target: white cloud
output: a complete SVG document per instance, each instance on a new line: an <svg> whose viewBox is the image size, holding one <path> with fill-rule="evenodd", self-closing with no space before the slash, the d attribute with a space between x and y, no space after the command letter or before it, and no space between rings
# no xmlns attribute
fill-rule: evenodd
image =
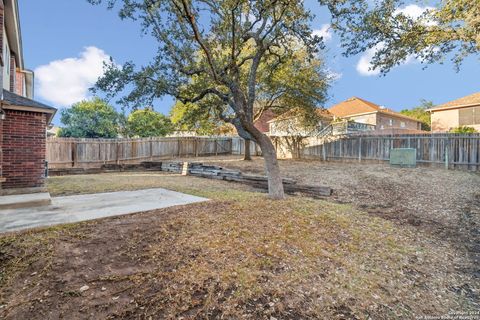
<svg viewBox="0 0 480 320"><path fill-rule="evenodd" d="M356 69L359 74L365 76L375 76L380 74L380 70L376 69L372 69L371 61L376 52L384 46L381 44L379 44L374 47L365 51L363 55L360 58L356 66ZM393 14L403 14L408 17L413 19L417 19L422 18L427 26L436 24L430 19L426 16L423 16L428 9L430 11L435 9L429 6L421 7L415 4L411 4L403 8L397 9ZM413 55L409 55L401 65L407 65L416 62L417 60Z"/></svg>
<svg viewBox="0 0 480 320"><path fill-rule="evenodd" d="M428 18L428 15L424 17L423 15L425 14L427 10L430 11L434 10L436 8L428 6L422 7L415 4L410 4L403 8L396 9L394 13L395 15L402 14L410 18L415 20L421 18L423 19L426 25L432 25L436 24L432 20Z"/></svg>
<svg viewBox="0 0 480 320"><path fill-rule="evenodd" d="M103 73L103 63L109 60L109 56L101 49L92 46L84 48L78 57L52 61L46 65L39 66L35 71L37 85L36 90L40 97L58 106L69 106L72 104L88 98L88 90L97 80Z"/></svg>
<svg viewBox="0 0 480 320"><path fill-rule="evenodd" d="M372 66L371 61L377 50L381 48L381 47L382 46L378 45L377 46L367 50L360 58L356 66L356 69L359 74L365 76L375 76L379 74L380 74L380 70L376 69L372 69Z"/></svg>
<svg viewBox="0 0 480 320"><path fill-rule="evenodd" d="M313 30L312 34L321 37L323 37L324 42L326 42L332 39L332 32L330 26L330 24L323 24L320 29L317 29Z"/></svg>

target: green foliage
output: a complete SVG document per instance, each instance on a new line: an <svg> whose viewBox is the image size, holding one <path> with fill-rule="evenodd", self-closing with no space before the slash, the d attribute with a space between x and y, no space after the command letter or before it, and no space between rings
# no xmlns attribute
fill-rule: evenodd
<svg viewBox="0 0 480 320"><path fill-rule="evenodd" d="M225 123L216 117L208 106L203 103L184 103L177 101L170 111L170 119L177 130L194 131L199 135L219 135L228 131L225 127Z"/></svg>
<svg viewBox="0 0 480 320"><path fill-rule="evenodd" d="M421 121L421 129L426 131L430 131L431 129L431 116L430 112L426 111L428 109L434 107L434 106L433 102L425 100L422 100L420 105L411 109L405 109L400 111L400 113L418 120Z"/></svg>
<svg viewBox="0 0 480 320"><path fill-rule="evenodd" d="M274 70L264 69L260 69L259 74L259 87L257 91L259 106L265 110L271 109L274 113L279 114L289 111L297 113L303 125L318 124L318 118L317 107L321 106L327 101L327 94L330 84L333 79L331 75L326 71L323 59L317 56L310 58L305 49L300 47L295 53L288 58L287 63L283 64Z"/></svg>
<svg viewBox="0 0 480 320"><path fill-rule="evenodd" d="M453 133L477 133L477 129L476 131L474 128L466 126L459 126L461 127L453 128L448 132Z"/></svg>
<svg viewBox="0 0 480 320"><path fill-rule="evenodd" d="M106 3L112 9L118 6L121 18L139 21L146 32L150 32L158 46L157 54L150 64L138 68L130 61L121 68L112 63L95 87L112 95L118 95L128 88L134 88L119 101L126 105L145 105L164 95L172 95L186 107L193 107L192 112L186 113L187 118L199 112L195 106L200 107L202 116L200 122L209 115L228 123L233 124L242 137L254 140L262 135L254 127L254 104L262 99L261 94L262 86L269 86L272 94L285 93L285 107L288 97L297 101L300 94L306 100L306 93L310 90L308 99L318 100L323 94L314 96L315 86L300 86L302 81L295 82L280 75L272 76L273 72L288 73L284 68L296 68L292 61L299 50L303 52L305 61L314 57L322 46L322 39L312 35L310 24L313 17L301 1L206 1L202 0L182 1L103 0L87 0L94 4ZM295 69L297 79L307 81L300 69Z"/></svg>
<svg viewBox="0 0 480 320"><path fill-rule="evenodd" d="M99 98L95 98L91 101L84 101L74 104L71 108L62 110L60 119L64 126L64 127L60 129L57 135L60 137L96 138L116 138L118 134L118 115L114 108L108 104L103 100Z"/></svg>
<svg viewBox="0 0 480 320"><path fill-rule="evenodd" d="M447 0L431 2L435 7L424 6L424 12L414 12L406 10L407 4L402 0L380 0L373 2L369 0L352 0L348 1L328 0L319 0L320 4L327 5L332 15L332 27L339 32L346 55L354 55L372 48L376 49L372 62L373 68L379 70L384 74L397 65L413 57L424 63L442 62L447 58L451 58L457 68L468 55L477 55L480 51L480 4L478 0Z"/></svg>
<svg viewBox="0 0 480 320"><path fill-rule="evenodd" d="M136 137L153 137L164 136L172 132L173 128L172 124L169 118L162 114L151 109L147 108L142 110L137 110L133 112L128 116L127 123L127 131L129 134L129 136Z"/></svg>

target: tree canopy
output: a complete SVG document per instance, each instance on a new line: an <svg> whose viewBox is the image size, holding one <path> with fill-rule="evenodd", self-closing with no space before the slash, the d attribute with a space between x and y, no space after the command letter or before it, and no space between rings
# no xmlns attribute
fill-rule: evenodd
<svg viewBox="0 0 480 320"><path fill-rule="evenodd" d="M129 18L140 22L145 33L149 33L156 40L158 51L150 64L137 68L132 61L125 64L121 68L111 63L104 76L97 82L97 88L115 95L120 93L132 84L133 88L120 102L127 104L151 104L152 100L167 94L175 97L183 103L196 103L206 99L216 100L213 105L216 116L223 121L234 125L239 135L246 139L255 141L260 145L265 161L267 174L269 178L269 194L274 198L282 198L284 194L282 181L274 147L270 139L254 127L254 105L258 98L257 93L260 85L259 78L260 73L268 74L290 62L293 55L301 47L311 58L321 49L321 38L313 35L310 25L313 17L301 1L279 0L258 1L248 0L227 0L223 1L203 0L87 0L94 4L107 3L109 8L119 8L120 18Z"/></svg>
<svg viewBox="0 0 480 320"><path fill-rule="evenodd" d="M114 108L103 100L99 98L95 98L90 101L82 101L75 104L70 108L62 110L60 119L64 126L59 131L58 136L63 137L94 138L116 138L118 134L118 115Z"/></svg>
<svg viewBox="0 0 480 320"><path fill-rule="evenodd" d="M164 115L149 108L139 109L134 111L128 116L127 121L127 131L130 137L154 137L165 136L173 131L173 126L169 118Z"/></svg>
<svg viewBox="0 0 480 320"><path fill-rule="evenodd" d="M203 107L198 104L187 103L185 104L179 101L177 101L170 111L170 118L174 126L178 130L193 131L199 135L219 135L231 132L233 128L229 126L215 116L215 114L210 113L210 108L206 106Z"/></svg>
<svg viewBox="0 0 480 320"><path fill-rule="evenodd" d="M322 4L327 5L332 15L332 28L339 32L346 55L354 55L367 50L373 50L372 68L378 70L384 74L393 67L410 59L415 58L424 63L443 62L446 58L450 58L458 68L466 56L480 53L480 4L478 0L449 0L419 2L420 7L411 3L408 7L403 0L381 0L373 2L369 0L352 0L348 1L328 0L318 0ZM433 5L428 6L429 2Z"/></svg>
<svg viewBox="0 0 480 320"><path fill-rule="evenodd" d="M425 100L422 100L420 105L411 109L404 109L399 112L403 114L411 117L421 121L421 129L426 131L430 131L431 129L431 116L430 112L426 111L428 109L434 107L434 106L433 102Z"/></svg>
<svg viewBox="0 0 480 320"><path fill-rule="evenodd" d="M254 122L258 120L262 115L269 110L278 115L291 111L299 115L303 123L318 123L317 106L323 105L327 98L327 93L332 77L326 70L323 59L317 56L309 57L305 50L299 50L290 57L288 62L280 66L274 70L270 70L261 65L258 72L258 81L257 98L254 104L253 113ZM215 111L218 108L224 109L229 107L217 99L205 99L200 102L183 104L179 100L171 110L172 121L187 130L194 130L201 134L215 134L224 133L226 129L224 122L217 115Z"/></svg>

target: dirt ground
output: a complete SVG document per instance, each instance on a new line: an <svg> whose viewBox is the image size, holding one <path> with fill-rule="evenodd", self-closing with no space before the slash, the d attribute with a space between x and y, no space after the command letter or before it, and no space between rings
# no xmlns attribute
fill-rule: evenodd
<svg viewBox="0 0 480 320"><path fill-rule="evenodd" d="M297 161L280 161L284 174L305 184L326 185L334 188L334 196L326 201L297 196L274 202L244 186L227 182L159 173L125 173L82 176L51 177L48 186L53 195L59 195L163 187L213 199L204 203L88 222L0 235L0 318L13 319L191 319L195 318L224 319L413 319L423 316L444 316L464 313L478 316L480 283L479 260L480 174L429 168L402 169L385 166ZM263 164L260 159L245 163L234 158L210 159L201 160L246 172L262 173Z"/></svg>
<svg viewBox="0 0 480 320"><path fill-rule="evenodd" d="M416 228L419 232L431 234L441 241L447 240L453 243L470 258L466 271L475 274L480 282L480 172L448 170L436 167L394 168L384 164L365 164L338 162L323 162L310 160L279 160L284 176L296 179L298 183L329 186L334 189L333 200L342 203L350 203L372 215L391 220L403 225L407 224ZM252 173L263 174L263 159L255 157L253 161L239 161L228 157L218 161L207 158L203 160L226 167ZM476 296L480 298L478 291Z"/></svg>

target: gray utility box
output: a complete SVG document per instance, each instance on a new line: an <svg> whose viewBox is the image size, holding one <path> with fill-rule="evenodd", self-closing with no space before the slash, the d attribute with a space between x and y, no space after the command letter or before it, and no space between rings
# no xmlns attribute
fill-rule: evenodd
<svg viewBox="0 0 480 320"><path fill-rule="evenodd" d="M394 166L409 167L416 167L416 149L414 148L394 148L390 150L390 165Z"/></svg>

